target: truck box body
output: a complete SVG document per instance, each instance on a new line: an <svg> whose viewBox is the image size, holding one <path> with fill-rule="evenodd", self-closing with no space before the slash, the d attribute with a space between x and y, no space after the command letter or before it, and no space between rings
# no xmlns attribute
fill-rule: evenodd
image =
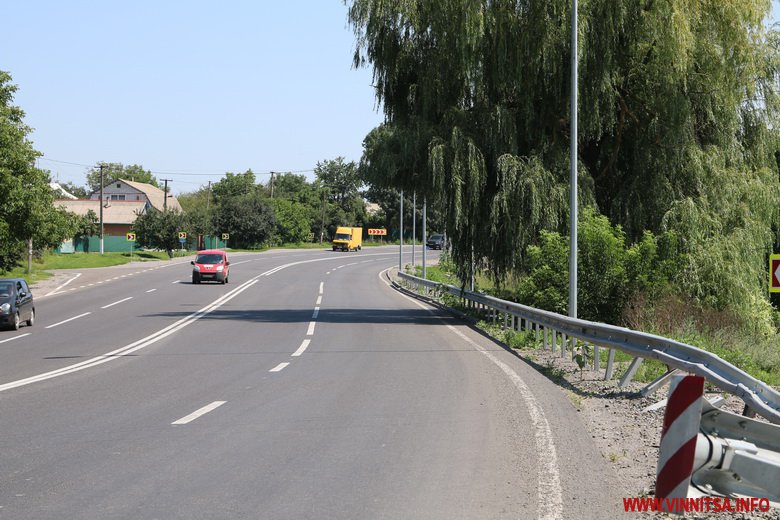
<svg viewBox="0 0 780 520"><path fill-rule="evenodd" d="M337 227L336 234L332 243L333 251L339 250L343 251L360 250L362 247L362 228L358 227Z"/></svg>

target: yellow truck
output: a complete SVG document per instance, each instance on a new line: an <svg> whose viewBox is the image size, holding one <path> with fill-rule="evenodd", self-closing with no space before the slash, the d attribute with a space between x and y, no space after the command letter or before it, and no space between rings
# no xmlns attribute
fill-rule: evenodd
<svg viewBox="0 0 780 520"><path fill-rule="evenodd" d="M362 247L362 240L363 230L359 227L337 227L336 234L332 242L333 251L341 250L342 251L359 251Z"/></svg>

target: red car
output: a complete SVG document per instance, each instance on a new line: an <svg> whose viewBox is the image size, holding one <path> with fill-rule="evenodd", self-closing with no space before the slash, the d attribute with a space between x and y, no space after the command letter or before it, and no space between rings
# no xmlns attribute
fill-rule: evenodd
<svg viewBox="0 0 780 520"><path fill-rule="evenodd" d="M192 277L192 283L197 284L202 281L209 280L217 281L223 284L229 283L229 262L226 252L219 250L203 250L196 253L196 259L190 262L193 266Z"/></svg>

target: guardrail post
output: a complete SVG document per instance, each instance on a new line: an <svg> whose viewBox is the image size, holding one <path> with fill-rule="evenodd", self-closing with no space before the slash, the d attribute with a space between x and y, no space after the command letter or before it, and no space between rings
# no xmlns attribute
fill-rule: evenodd
<svg viewBox="0 0 780 520"><path fill-rule="evenodd" d="M628 369L620 381L618 386L622 388L623 387L631 382L635 374L644 359L640 357L636 357L630 364Z"/></svg>
<svg viewBox="0 0 780 520"><path fill-rule="evenodd" d="M572 360L574 360L576 352L577 340L577 338L573 337L570 336L569 339L572 358ZM583 355L584 357L584 353L583 351Z"/></svg>
<svg viewBox="0 0 780 520"><path fill-rule="evenodd" d="M598 372L600 369L600 357L599 346L595 344L593 345L594 361L593 366L593 370Z"/></svg>
<svg viewBox="0 0 780 520"><path fill-rule="evenodd" d="M547 327L542 327L543 341L543 346L544 350L547 350L548 346L548 332Z"/></svg>
<svg viewBox="0 0 780 520"><path fill-rule="evenodd" d="M615 350L610 348L609 350L606 370L604 380L611 380L613 376L614 368L614 364Z"/></svg>
<svg viewBox="0 0 780 520"><path fill-rule="evenodd" d="M551 330L552 334L552 352L555 353L557 346L557 332L554 328Z"/></svg>
<svg viewBox="0 0 780 520"><path fill-rule="evenodd" d="M562 333L561 336L561 358L565 357L566 351L566 349L567 335Z"/></svg>
<svg viewBox="0 0 780 520"><path fill-rule="evenodd" d="M679 373L679 369L668 369L664 374L657 378L640 391L640 394L645 397L653 393L662 386L670 380L674 375Z"/></svg>

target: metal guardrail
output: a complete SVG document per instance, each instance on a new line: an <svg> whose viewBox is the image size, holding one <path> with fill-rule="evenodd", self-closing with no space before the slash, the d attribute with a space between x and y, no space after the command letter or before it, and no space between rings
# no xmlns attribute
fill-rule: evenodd
<svg viewBox="0 0 780 520"><path fill-rule="evenodd" d="M635 358L621 381L621 385L630 380L643 359L655 359L667 365L670 370L648 386L647 390L652 391L675 372L679 370L702 376L713 385L742 399L746 405L746 413L755 412L775 424L780 424L780 392L715 355L693 346L664 337L611 325L573 318L511 302L399 272L398 277L410 288L414 288L418 294L423 292L428 296L436 296L446 293L461 299L466 307L485 313L496 322L503 320L503 325L508 328L535 332L537 341L542 334L545 348L551 340L552 351L556 351L559 334L561 355L566 356L567 337L570 341L570 350L573 356L577 351L576 340L593 346L594 369L599 370L599 347L610 348L606 370L606 379L612 378L614 350L625 352Z"/></svg>

